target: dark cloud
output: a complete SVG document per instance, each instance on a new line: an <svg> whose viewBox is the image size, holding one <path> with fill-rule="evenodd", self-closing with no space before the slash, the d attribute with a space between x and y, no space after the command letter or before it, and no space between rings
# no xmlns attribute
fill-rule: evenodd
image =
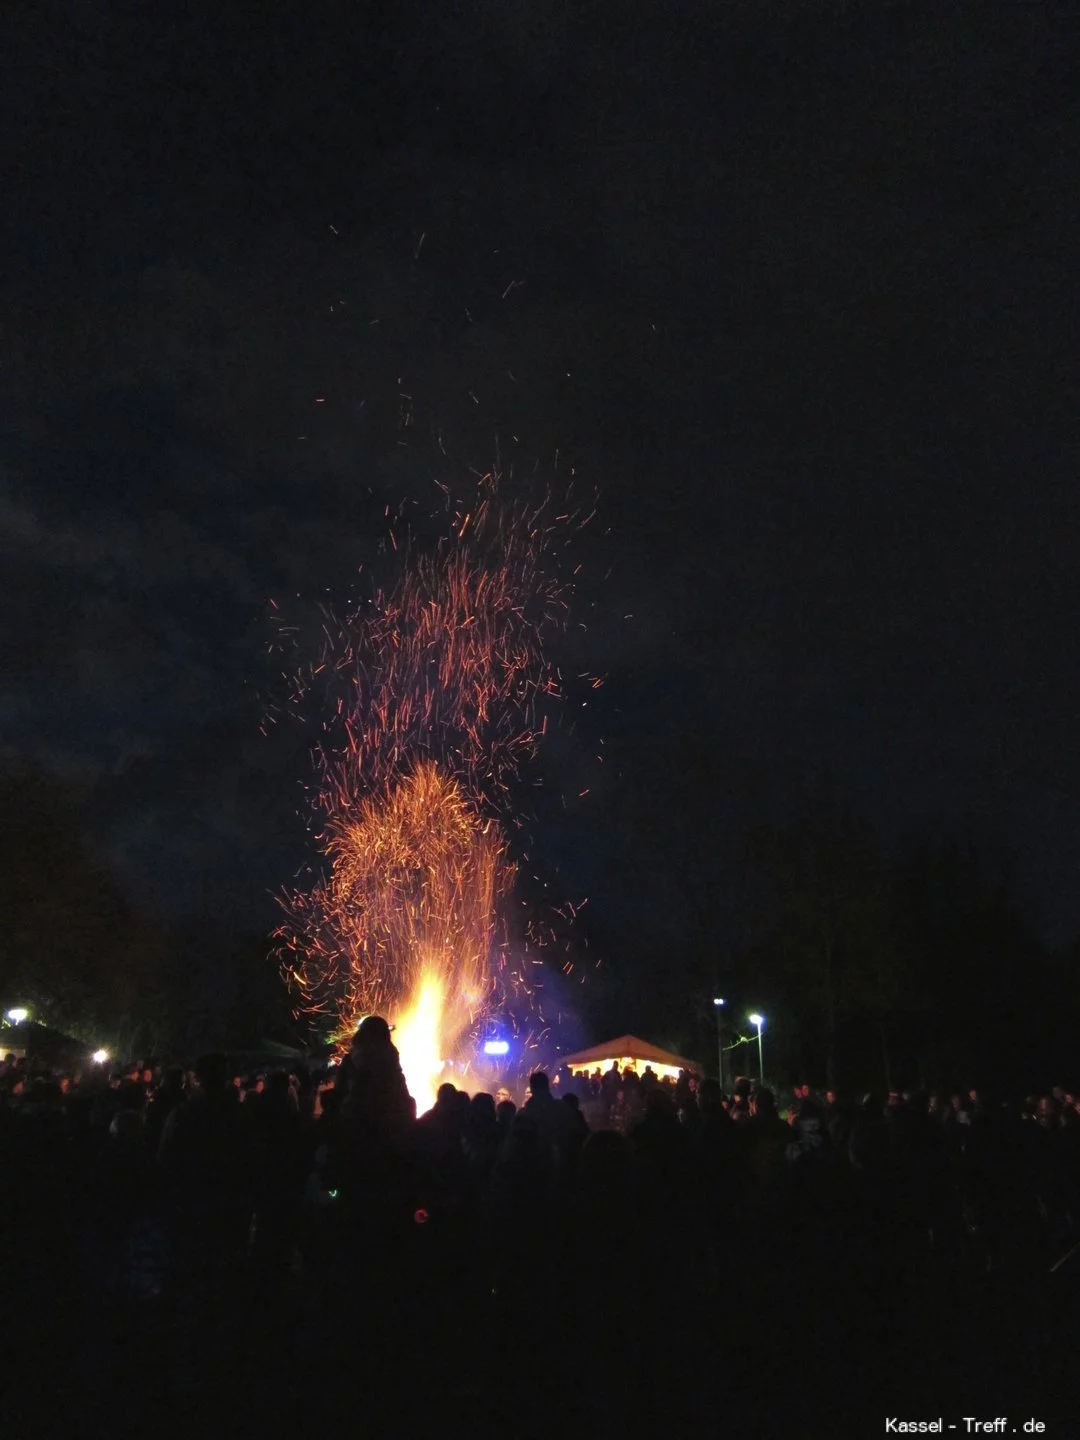
<svg viewBox="0 0 1080 1440"><path fill-rule="evenodd" d="M264 615L269 598L308 607L377 562L386 506L411 495L423 513L436 469L501 460L523 486L556 473L602 491L599 521L582 541L579 607L559 650L569 672L604 671L606 687L567 716L547 777L581 802L542 818L554 862L589 889L602 874L613 776L669 775L681 756L707 744L724 762L691 822L704 827L747 765L772 769L774 790L791 791L807 768L833 772L888 829L938 811L1000 825L1018 840L1056 928L1076 922L1060 878L1076 852L1073 643L1076 426L1063 361L1071 343L1069 245L1076 220L1064 54L1042 7L1020 7L960 42L947 19L883 19L853 37L828 6L722 7L714 34L700 17L484 3L451 11L402 5L378 32L269 16L244 52L211 26L82 21L53 35L40 6L18 28L12 262L2 282L5 419L0 524L5 580L3 715L6 744L92 786L94 824L138 893L183 910L238 905L260 915L301 848L294 796L305 772L304 737L260 736L262 698L277 676ZM586 779L605 740L604 776Z"/></svg>

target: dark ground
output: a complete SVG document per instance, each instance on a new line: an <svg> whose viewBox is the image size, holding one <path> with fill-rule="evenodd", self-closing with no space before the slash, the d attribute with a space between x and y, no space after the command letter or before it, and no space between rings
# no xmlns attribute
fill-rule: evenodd
<svg viewBox="0 0 1080 1440"><path fill-rule="evenodd" d="M71 1244L24 1251L6 1266L9 1379L5 1412L12 1434L61 1435L76 1427L94 1434L324 1433L362 1422L365 1432L421 1436L491 1429L504 1437L584 1433L602 1423L622 1434L739 1434L822 1437L881 1434L887 1415L962 1423L964 1416L1043 1420L1048 1435L1076 1435L1073 1358L1080 1308L1076 1273L987 1276L907 1258L899 1249L871 1254L854 1236L846 1246L823 1242L789 1221L763 1243L734 1238L717 1283L663 1252L680 1237L668 1235L647 1253L618 1251L617 1234L597 1246L610 1270L574 1259L593 1244L579 1235L553 1266L542 1237L535 1247L536 1269L496 1298L468 1278L469 1237L440 1233L438 1222L414 1229L399 1248L342 1242L323 1272L264 1281L246 1273L199 1298L166 1299L125 1310L93 1303Z"/></svg>

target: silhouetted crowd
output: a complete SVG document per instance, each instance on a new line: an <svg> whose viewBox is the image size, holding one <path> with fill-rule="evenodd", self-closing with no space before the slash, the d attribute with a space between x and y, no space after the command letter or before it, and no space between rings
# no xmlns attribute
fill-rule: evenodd
<svg viewBox="0 0 1080 1440"><path fill-rule="evenodd" d="M265 1428L273 1434L364 1413L394 1416L395 1433L432 1434L501 1406L501 1433L529 1435L606 1420L634 1435L655 1424L708 1425L721 1413L761 1434L789 1434L792 1415L818 1417L802 1434L843 1436L855 1407L874 1414L875 1386L941 1408L943 1375L973 1386L1042 1386L1047 1407L1065 1381L1055 1333L1073 1312L1070 1249L1080 1237L1080 1106L1062 1090L1009 1105L986 1093L867 1095L858 1103L799 1084L782 1116L771 1091L739 1079L728 1096L715 1081L618 1072L532 1074L522 1100L443 1085L431 1110L417 1117L386 1022L370 1016L340 1065L236 1076L223 1055L204 1056L192 1070L145 1065L56 1076L9 1057L0 1068L5 1318L29 1364L24 1384L8 1392L9 1421L20 1434L59 1432L72 1404L110 1423ZM774 1365L784 1374L783 1397L767 1377Z"/></svg>

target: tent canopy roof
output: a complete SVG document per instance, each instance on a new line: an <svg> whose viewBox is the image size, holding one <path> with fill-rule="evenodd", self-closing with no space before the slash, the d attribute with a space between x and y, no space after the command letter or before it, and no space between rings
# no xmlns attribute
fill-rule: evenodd
<svg viewBox="0 0 1080 1440"><path fill-rule="evenodd" d="M560 1063L571 1066L582 1065L598 1065L618 1059L629 1058L641 1061L695 1071L700 1068L692 1062L631 1035L625 1035L565 1057L560 1057Z"/></svg>
<svg viewBox="0 0 1080 1440"><path fill-rule="evenodd" d="M91 1046L40 1022L29 1019L22 1022L0 1025L0 1057L9 1051L44 1059L76 1058L89 1055Z"/></svg>

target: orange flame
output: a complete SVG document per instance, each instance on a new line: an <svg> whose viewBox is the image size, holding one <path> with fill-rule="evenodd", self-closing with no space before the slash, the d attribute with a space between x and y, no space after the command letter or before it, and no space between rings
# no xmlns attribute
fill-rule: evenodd
<svg viewBox="0 0 1080 1440"><path fill-rule="evenodd" d="M515 875L503 824L509 782L545 727L532 719L536 697L558 695L558 678L542 657L542 633L566 614L563 586L540 565L553 527L541 508L500 516L494 501L496 477L486 476L474 503L451 514L447 534L431 555L405 551L406 569L397 587L347 618L296 689L299 698L312 686L329 687L326 738L315 753L322 780L314 805L328 871L309 888L284 897L287 922L280 928L285 973L309 1013L333 1018L344 1033L365 1013L381 1012L396 1024L395 1038L418 1109L431 1102L446 1060L456 1057L496 991L504 960L503 908Z"/></svg>
<svg viewBox="0 0 1080 1440"><path fill-rule="evenodd" d="M315 894L331 916L344 944L348 967L342 980L354 1014L368 1013L377 997L397 1027L396 1038L407 1080L419 1107L432 1099L445 1060L455 1054L491 990L490 974L496 939L497 901L511 886L514 870L498 825L480 820L456 781L426 760L382 797L363 799L355 817L339 825L328 846L332 869L324 891Z"/></svg>
<svg viewBox="0 0 1080 1440"><path fill-rule="evenodd" d="M433 1106L446 1066L447 1031L446 992L442 978L436 973L422 970L416 993L410 997L395 1024L394 1036L408 1088L417 1105L418 1113L422 1113Z"/></svg>

